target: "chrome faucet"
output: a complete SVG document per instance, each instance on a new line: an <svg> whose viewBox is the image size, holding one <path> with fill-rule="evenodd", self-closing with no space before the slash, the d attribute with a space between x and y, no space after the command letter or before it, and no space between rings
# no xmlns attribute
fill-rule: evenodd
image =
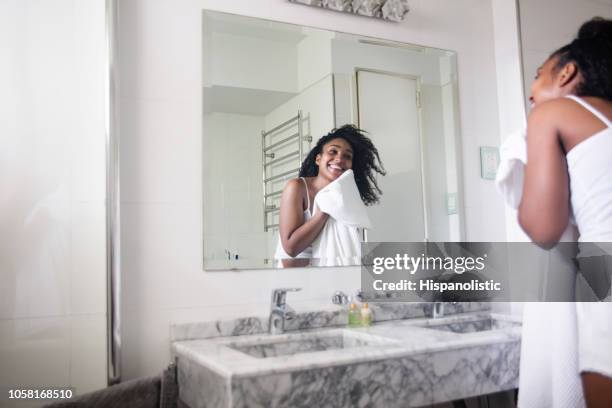
<svg viewBox="0 0 612 408"><path fill-rule="evenodd" d="M440 318L444 316L444 307L445 303L443 302L434 302L433 305L432 314L432 318L437 319L435 318Z"/></svg>
<svg viewBox="0 0 612 408"><path fill-rule="evenodd" d="M332 303L336 305L343 305L349 303L350 299L349 298L344 292L340 291L337 291L333 294L332 299Z"/></svg>
<svg viewBox="0 0 612 408"><path fill-rule="evenodd" d="M269 319L269 334L282 334L285 329L285 321L290 320L296 317L296 313L290 306L286 304L286 296L287 292L293 292L300 291L302 288L285 288L281 289L273 289L272 294L271 305Z"/></svg>
<svg viewBox="0 0 612 408"><path fill-rule="evenodd" d="M344 305L350 303L355 300L359 302L364 302L364 294L362 290L358 289L353 297L350 296L341 291L336 291L332 296L332 303L336 305Z"/></svg>
<svg viewBox="0 0 612 408"><path fill-rule="evenodd" d="M432 318L439 318L444 317L445 313L445 305L448 303L452 305L456 305L458 303L455 301L447 302L435 301L437 302L433 302L432 314Z"/></svg>

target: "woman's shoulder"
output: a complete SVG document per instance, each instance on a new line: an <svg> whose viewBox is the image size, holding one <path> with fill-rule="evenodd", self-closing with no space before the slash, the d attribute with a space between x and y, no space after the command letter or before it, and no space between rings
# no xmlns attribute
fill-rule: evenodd
<svg viewBox="0 0 612 408"><path fill-rule="evenodd" d="M565 97L561 97L541 103L534 107L529 114L528 121L528 125L553 125L558 129L564 129L565 125L569 125L569 130L575 128L577 123L589 123L593 114L588 111L578 102L570 98Z"/></svg>
<svg viewBox="0 0 612 408"><path fill-rule="evenodd" d="M287 181L283 189L283 195L289 194L292 195L304 195L306 186L305 185L303 178L297 177L299 178L294 178Z"/></svg>
<svg viewBox="0 0 612 408"><path fill-rule="evenodd" d="M612 102L601 98L593 97L561 97L543 102L534 107L530 112L529 117L544 119L553 117L558 119L574 114L592 116L591 109L606 110L612 108Z"/></svg>
<svg viewBox="0 0 612 408"><path fill-rule="evenodd" d="M299 177L291 179L289 179L286 183L284 189L303 189L304 187L304 183L303 178Z"/></svg>
<svg viewBox="0 0 612 408"><path fill-rule="evenodd" d="M312 181L317 177L296 177L298 178L294 178L287 181L284 188L286 189L289 188L296 188L301 190L305 190L307 184L310 188Z"/></svg>
<svg viewBox="0 0 612 408"><path fill-rule="evenodd" d="M561 141L566 152L568 152L579 143L601 130L605 124L590 110L593 108L591 100L587 101L587 106L583 105L580 100L575 100L571 98L557 98L537 105L530 113L528 121L528 132L533 131L536 133L543 131Z"/></svg>
<svg viewBox="0 0 612 408"><path fill-rule="evenodd" d="M566 113L572 111L577 111L582 110L578 103L570 98L562 97L543 102L532 108L529 115L530 118L540 118L557 117L561 114Z"/></svg>
<svg viewBox="0 0 612 408"><path fill-rule="evenodd" d="M307 195L306 187L304 182L302 178L295 178L287 181L283 190L282 194L283 200L288 200L291 202L301 202L304 207Z"/></svg>

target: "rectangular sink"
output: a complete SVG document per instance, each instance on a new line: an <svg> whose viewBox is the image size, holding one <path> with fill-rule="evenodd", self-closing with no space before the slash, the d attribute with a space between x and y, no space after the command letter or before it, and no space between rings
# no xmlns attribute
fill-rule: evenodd
<svg viewBox="0 0 612 408"><path fill-rule="evenodd" d="M512 327L519 327L521 323L507 320L502 320L489 316L481 316L481 317L465 320L452 322L444 321L436 322L435 320L431 320L425 324L419 326L429 329L436 330L447 331L457 333L470 333L497 330Z"/></svg>
<svg viewBox="0 0 612 408"><path fill-rule="evenodd" d="M340 331L327 334L319 333L315 333L307 335L285 336L278 338L273 338L251 342L231 343L226 346L235 350L257 358L267 358L332 350L391 344L395 342L387 339L360 333L354 333L347 331Z"/></svg>

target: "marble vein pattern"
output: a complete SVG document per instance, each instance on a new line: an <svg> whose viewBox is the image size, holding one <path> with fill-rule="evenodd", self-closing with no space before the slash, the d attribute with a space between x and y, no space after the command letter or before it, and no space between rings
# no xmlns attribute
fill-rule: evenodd
<svg viewBox="0 0 612 408"><path fill-rule="evenodd" d="M312 406L357 407L379 406L392 407L419 406L517 388L520 348L520 323L516 319L487 312L471 312L435 319L423 318L383 321L368 328L323 328L297 331L280 335L259 334L174 342L172 351L178 361L181 399L191 407L301 407ZM267 352L251 351L258 346L266 348Z"/></svg>
<svg viewBox="0 0 612 408"><path fill-rule="evenodd" d="M516 387L518 380L518 357L521 347L516 343L506 343L501 345L469 348L458 352L442 351L433 356L425 354L397 359L390 359L374 362L247 378L234 382L231 389L232 407L306 407L321 406L344 407L366 407L373 406L396 407L421 406L456 399L459 395L464 398ZM465 388L470 388L472 392L464 392Z"/></svg>
<svg viewBox="0 0 612 408"><path fill-rule="evenodd" d="M177 368L177 380L180 385L179 390L179 398L190 407L202 406L201 400L206 401L204 406L213 407L230 407L229 380L222 376L217 375L212 371L204 369L194 361L186 359L181 359L181 364Z"/></svg>

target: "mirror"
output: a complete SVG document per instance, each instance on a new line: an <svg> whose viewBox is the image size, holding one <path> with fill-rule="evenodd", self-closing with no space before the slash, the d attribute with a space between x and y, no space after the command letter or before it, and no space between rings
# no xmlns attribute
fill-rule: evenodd
<svg viewBox="0 0 612 408"><path fill-rule="evenodd" d="M378 150L386 175L373 173L382 193L378 204L363 207L370 222L369 228L358 228L359 239L371 242L394 241L461 241L463 237L458 93L456 53L449 51L246 17L206 11L203 15L203 172L204 270L250 269L315 265L359 265L359 257L343 260L280 262L278 251L281 195L288 181L297 178L301 164L320 139L333 129L351 123L363 130ZM355 181L346 184L354 189Z"/></svg>

